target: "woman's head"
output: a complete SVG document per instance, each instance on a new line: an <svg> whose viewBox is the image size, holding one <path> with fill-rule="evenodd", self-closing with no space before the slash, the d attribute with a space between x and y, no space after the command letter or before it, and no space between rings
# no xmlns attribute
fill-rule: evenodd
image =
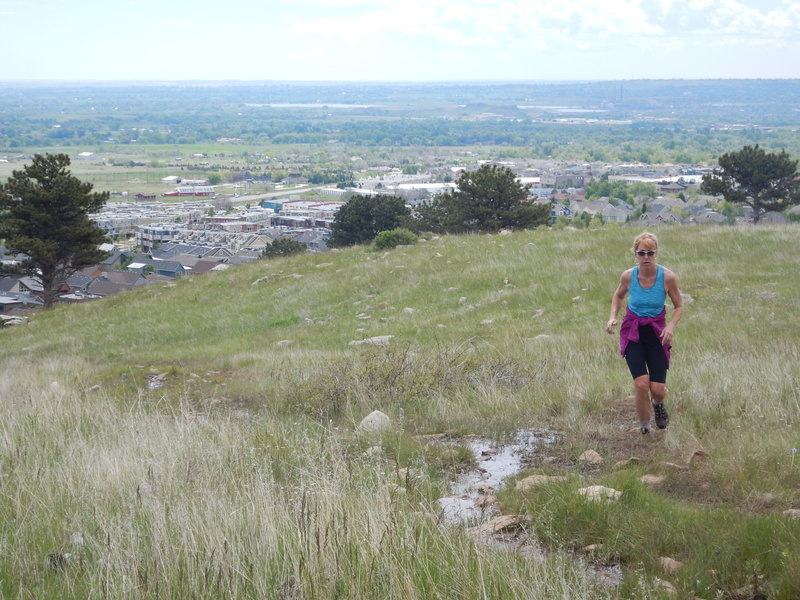
<svg viewBox="0 0 800 600"><path fill-rule="evenodd" d="M658 249L658 242L657 238L654 234L647 232L643 232L634 239L632 250L635 252L639 250L650 251L648 250L657 251Z"/></svg>

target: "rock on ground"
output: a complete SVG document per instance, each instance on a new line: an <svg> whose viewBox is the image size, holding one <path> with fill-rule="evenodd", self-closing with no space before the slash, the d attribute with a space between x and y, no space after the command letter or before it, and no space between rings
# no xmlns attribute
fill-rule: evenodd
<svg viewBox="0 0 800 600"><path fill-rule="evenodd" d="M348 343L351 346L353 346L365 344L377 346L385 346L389 345L390 341L395 336L391 335L386 335L382 336L377 336L360 340L354 340Z"/></svg>
<svg viewBox="0 0 800 600"><path fill-rule="evenodd" d="M363 434L380 433L388 429L391 425L391 420L386 414L378 410L375 410L364 418L356 428L356 434Z"/></svg>
<svg viewBox="0 0 800 600"><path fill-rule="evenodd" d="M549 483L562 482L567 480L567 476L552 476L539 474L537 475L532 475L520 480L516 482L515 489L518 491L524 491L537 486L549 484Z"/></svg>
<svg viewBox="0 0 800 600"><path fill-rule="evenodd" d="M622 492L614 489L598 485L594 485L579 489L578 493L584 496L587 500L594 501L600 501L604 500L611 501L617 500L621 496Z"/></svg>

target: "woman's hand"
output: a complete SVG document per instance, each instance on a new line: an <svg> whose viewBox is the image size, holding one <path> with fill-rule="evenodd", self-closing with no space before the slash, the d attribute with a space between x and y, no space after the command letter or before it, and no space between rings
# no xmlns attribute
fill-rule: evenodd
<svg viewBox="0 0 800 600"><path fill-rule="evenodd" d="M605 329L607 333L611 334L613 333L613 329L618 323L616 319L612 318L613 319L609 319L606 325Z"/></svg>
<svg viewBox="0 0 800 600"><path fill-rule="evenodd" d="M665 327L661 335L661 343L665 345L670 344L673 338L674 334L674 325L668 323Z"/></svg>

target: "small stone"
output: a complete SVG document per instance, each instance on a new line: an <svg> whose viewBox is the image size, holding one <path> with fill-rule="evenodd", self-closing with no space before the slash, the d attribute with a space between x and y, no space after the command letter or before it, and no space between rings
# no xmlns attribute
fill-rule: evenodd
<svg viewBox="0 0 800 600"><path fill-rule="evenodd" d="M562 482L567 480L567 476L553 476L538 474L529 476L517 481L515 488L518 491L525 491L532 488L553 483Z"/></svg>
<svg viewBox="0 0 800 600"><path fill-rule="evenodd" d="M578 493L590 501L603 501L601 500L613 501L619 499L622 493L621 491L599 485L595 485L579 489Z"/></svg>
<svg viewBox="0 0 800 600"><path fill-rule="evenodd" d="M663 463L659 463L664 467L677 471L684 471L688 469L687 465L682 465L670 462L661 462Z"/></svg>
<svg viewBox="0 0 800 600"><path fill-rule="evenodd" d="M675 574L683 567L683 563L674 559L670 557L659 557L659 563L663 571L669 574Z"/></svg>
<svg viewBox="0 0 800 600"><path fill-rule="evenodd" d="M572 298L572 302L578 302L583 298L580 295Z"/></svg>
<svg viewBox="0 0 800 600"><path fill-rule="evenodd" d="M672 596L677 596L678 594L677 590L674 585L667 581L661 579L659 586L667 595Z"/></svg>
<svg viewBox="0 0 800 600"><path fill-rule="evenodd" d="M800 509L788 509L783 511L782 515L788 516L795 519L800 519Z"/></svg>
<svg viewBox="0 0 800 600"><path fill-rule="evenodd" d="M391 420L386 414L378 410L375 410L363 419L356 429L356 434L361 434L380 433L388 429L391 425Z"/></svg>
<svg viewBox="0 0 800 600"><path fill-rule="evenodd" d="M648 485L658 485L664 482L665 478L665 475L649 474L644 474L639 480Z"/></svg>
<svg viewBox="0 0 800 600"><path fill-rule="evenodd" d="M519 529L521 522L521 517L514 515L504 515L468 529L467 532L474 534L494 534L509 531L513 531Z"/></svg>
<svg viewBox="0 0 800 600"><path fill-rule="evenodd" d="M20 316L4 315L0 315L0 326L8 326L23 325L29 323L29 319L26 317Z"/></svg>
<svg viewBox="0 0 800 600"><path fill-rule="evenodd" d="M594 543L596 544L591 544L582 548L581 551L586 554L593 554L602 549L604 544L600 543Z"/></svg>
<svg viewBox="0 0 800 600"><path fill-rule="evenodd" d="M598 452L593 449L589 449L584 452L579 456L578 461L582 463L595 466L599 465L603 463L603 458Z"/></svg>
<svg viewBox="0 0 800 600"><path fill-rule="evenodd" d="M775 502L777 498L775 494L770 492L766 492L764 493L759 493L755 495L755 499L760 505L767 507L772 506Z"/></svg>
<svg viewBox="0 0 800 600"><path fill-rule="evenodd" d="M493 505L497 503L497 497L494 495L488 494L486 495L479 495L477 501L478 507L483 509Z"/></svg>
<svg viewBox="0 0 800 600"><path fill-rule="evenodd" d="M395 336L391 335L387 335L383 336L377 336L360 340L353 340L347 345L352 346L360 345L364 344L376 346L385 346L389 345L391 340Z"/></svg>
<svg viewBox="0 0 800 600"><path fill-rule="evenodd" d="M703 462L709 459L710 455L706 452L700 449L695 449L686 460L686 464L690 465L696 463Z"/></svg>

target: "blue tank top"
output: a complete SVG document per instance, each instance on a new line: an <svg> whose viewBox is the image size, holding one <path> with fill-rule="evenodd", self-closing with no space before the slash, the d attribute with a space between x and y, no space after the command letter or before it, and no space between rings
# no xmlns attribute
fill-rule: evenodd
<svg viewBox="0 0 800 600"><path fill-rule="evenodd" d="M628 305L631 311L638 316L643 317L656 317L664 310L666 298L666 294L664 283L663 266L659 265L657 268L657 275L654 283L650 288L644 289L639 282L638 276L639 266L633 267L629 292L629 300Z"/></svg>

